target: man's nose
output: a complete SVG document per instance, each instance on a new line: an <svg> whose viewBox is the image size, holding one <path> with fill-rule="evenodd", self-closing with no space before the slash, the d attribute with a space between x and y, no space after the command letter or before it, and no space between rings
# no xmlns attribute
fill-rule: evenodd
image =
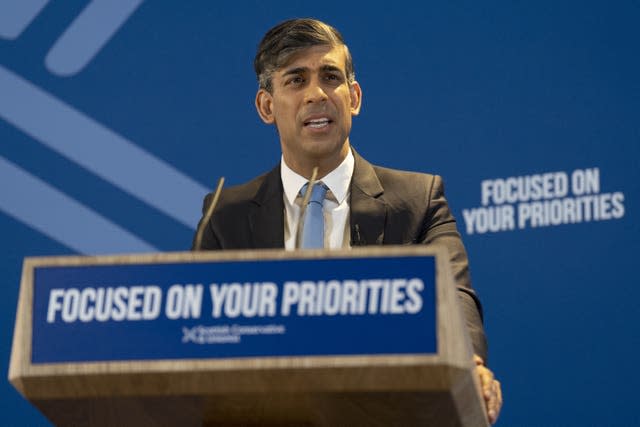
<svg viewBox="0 0 640 427"><path fill-rule="evenodd" d="M326 101L328 97L326 93L322 87L316 79L314 79L308 83L305 93L305 103L310 103Z"/></svg>

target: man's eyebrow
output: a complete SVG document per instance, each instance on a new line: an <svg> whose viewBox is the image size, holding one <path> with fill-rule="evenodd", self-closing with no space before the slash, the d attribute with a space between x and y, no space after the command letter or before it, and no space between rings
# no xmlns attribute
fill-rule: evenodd
<svg viewBox="0 0 640 427"><path fill-rule="evenodd" d="M332 65L324 65L320 67L321 71L322 71L328 72L326 71L334 72L339 72L340 74L344 74L343 70L340 67Z"/></svg>
<svg viewBox="0 0 640 427"><path fill-rule="evenodd" d="M309 70L305 67L295 67L284 71L282 75L285 76L294 74L301 74Z"/></svg>
<svg viewBox="0 0 640 427"><path fill-rule="evenodd" d="M282 75L282 76L302 74L309 71L309 67L296 67L285 70ZM340 74L344 74L343 70L339 67L334 65L327 64L320 67L320 71L327 72L339 72Z"/></svg>

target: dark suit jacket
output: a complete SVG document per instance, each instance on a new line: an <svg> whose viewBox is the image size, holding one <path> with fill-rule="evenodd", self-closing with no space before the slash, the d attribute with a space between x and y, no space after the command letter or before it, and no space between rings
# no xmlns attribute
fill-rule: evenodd
<svg viewBox="0 0 640 427"><path fill-rule="evenodd" d="M475 353L487 360L487 347L482 322L482 314L480 302L471 288L466 252L445 198L442 179L438 176L394 170L371 165L354 151L355 163L351 186L350 212L351 246L382 244L387 245L420 244L438 244L448 248L452 267ZM279 166L245 184L223 190L211 221L205 225L201 248L206 250L229 249L284 248L284 213L283 189ZM210 193L205 199L203 209L204 213L212 198Z"/></svg>

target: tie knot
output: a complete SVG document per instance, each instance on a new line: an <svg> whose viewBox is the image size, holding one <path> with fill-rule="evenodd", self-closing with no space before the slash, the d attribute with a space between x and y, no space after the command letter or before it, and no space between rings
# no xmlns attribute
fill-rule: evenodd
<svg viewBox="0 0 640 427"><path fill-rule="evenodd" d="M316 203L322 204L326 196L328 189L323 182L317 182L312 188L309 203L315 202ZM308 187L309 183L306 183L299 192L304 197Z"/></svg>

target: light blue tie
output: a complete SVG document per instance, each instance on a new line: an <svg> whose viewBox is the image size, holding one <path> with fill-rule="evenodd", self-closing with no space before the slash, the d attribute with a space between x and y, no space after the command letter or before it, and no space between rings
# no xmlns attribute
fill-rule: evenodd
<svg viewBox="0 0 640 427"><path fill-rule="evenodd" d="M311 195L304 214L304 219L301 242L301 248L324 248L324 219L322 206L328 189L322 182L317 182L312 188ZM299 192L304 197L308 186L307 182Z"/></svg>

